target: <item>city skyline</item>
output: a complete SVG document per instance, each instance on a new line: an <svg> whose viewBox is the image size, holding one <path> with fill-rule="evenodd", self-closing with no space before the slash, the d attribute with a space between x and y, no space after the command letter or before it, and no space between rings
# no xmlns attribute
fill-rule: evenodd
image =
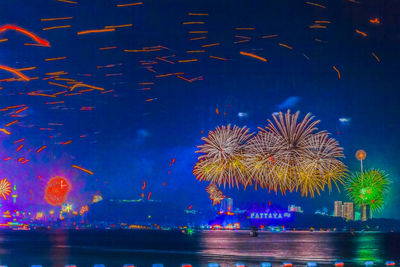
<svg viewBox="0 0 400 267"><path fill-rule="evenodd" d="M180 199L174 204L182 208L208 208L211 202L206 191L207 183L197 181L192 171L198 156L195 152L202 138L217 127L230 124L249 128L252 133L268 125L267 120L280 111L300 112L300 121L309 112L320 122L319 129L328 131L344 150L344 163L351 172L360 171L360 162L354 157L356 150L363 149L368 153L363 167L383 169L393 178L392 190L386 194L384 208L374 213L374 217L399 218L399 196L394 193L399 186L397 162L398 136L397 77L396 27L398 18L388 6L367 1L361 5L333 3L326 9L304 3L272 2L249 5L221 2L184 3L180 1L158 4L152 2L130 7L118 7L106 1L99 0L94 4L84 2L77 4L40 0L36 5L26 0L19 0L23 10L17 10L12 2L1 2L0 7L5 11L2 35L2 65L15 69L32 80L27 81L6 69L1 70L3 130L0 137L3 163L2 179L6 177L12 185L17 184L19 203L25 207L47 205L47 211L53 208L44 200L46 186L52 177L63 177L72 184L67 200L77 208L91 203L94 195L109 199L133 199L141 197L166 201L172 198ZM331 206L334 200L350 201L339 184L340 193L335 187L311 198L303 198L299 192L289 192L284 196L253 188L220 188L223 194L243 203L271 201L286 206L294 202L308 212ZM332 23L314 23L324 17ZM162 11L169 6L179 6L169 12ZM63 23L72 27L52 29ZM288 5L299 12L286 12ZM86 32L101 29L111 26L103 32ZM62 20L50 20L58 17L73 18ZM186 24L197 20L205 24ZM202 17L190 13L209 14ZM2 199L3 206L11 202ZM93 16L82 15L94 11Z"/></svg>

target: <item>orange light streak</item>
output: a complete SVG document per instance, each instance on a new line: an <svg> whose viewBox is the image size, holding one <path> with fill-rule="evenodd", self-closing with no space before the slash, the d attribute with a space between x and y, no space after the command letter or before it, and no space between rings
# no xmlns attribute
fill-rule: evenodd
<svg viewBox="0 0 400 267"><path fill-rule="evenodd" d="M243 55L251 57L265 62L268 60L264 58L254 54L246 52L241 51L240 54Z"/></svg>
<svg viewBox="0 0 400 267"><path fill-rule="evenodd" d="M180 60L177 62L182 63L192 62L196 62L199 60L197 59L190 59L186 60Z"/></svg>
<svg viewBox="0 0 400 267"><path fill-rule="evenodd" d="M203 48L207 47L216 46L220 45L220 43L212 43L214 44L210 44L202 45Z"/></svg>
<svg viewBox="0 0 400 267"><path fill-rule="evenodd" d="M99 48L99 50L103 50L116 49L117 47L118 46L114 46L110 47L105 47Z"/></svg>
<svg viewBox="0 0 400 267"><path fill-rule="evenodd" d="M373 52L371 53L374 58L379 62L380 62L380 60L378 56Z"/></svg>
<svg viewBox="0 0 400 267"><path fill-rule="evenodd" d="M70 140L68 141L62 142L59 144L66 145L70 144L73 142Z"/></svg>
<svg viewBox="0 0 400 267"><path fill-rule="evenodd" d="M91 30L81 31L77 33L77 35L81 35L93 33L96 33L111 32L116 30L113 28L110 29L105 29Z"/></svg>
<svg viewBox="0 0 400 267"><path fill-rule="evenodd" d="M210 14L206 13L188 13L189 16L207 16Z"/></svg>
<svg viewBox="0 0 400 267"><path fill-rule="evenodd" d="M123 7L132 6L141 5L144 3L142 2L135 2L137 3L122 4L118 4L117 7Z"/></svg>
<svg viewBox="0 0 400 267"><path fill-rule="evenodd" d="M268 35L260 37L264 39L267 38L271 38L278 37L278 34L274 34L272 35Z"/></svg>
<svg viewBox="0 0 400 267"><path fill-rule="evenodd" d="M29 67L25 68L15 69L18 71L26 71L36 69L36 67ZM30 78L31 80L33 79L31 78Z"/></svg>
<svg viewBox="0 0 400 267"><path fill-rule="evenodd" d="M42 21L51 21L62 20L66 20L74 18L72 17L60 17L58 18L49 18L39 19Z"/></svg>
<svg viewBox="0 0 400 267"><path fill-rule="evenodd" d="M333 65L333 69L337 72L339 80L340 78L341 80L341 75L338 69L334 66Z"/></svg>
<svg viewBox="0 0 400 267"><path fill-rule="evenodd" d="M63 25L59 26L56 26L44 28L42 28L43 31L56 29L65 28L69 28L72 26L70 25Z"/></svg>
<svg viewBox="0 0 400 267"><path fill-rule="evenodd" d="M91 175L95 174L93 172L82 167L76 165L72 165L72 167L78 169L87 173Z"/></svg>
<svg viewBox="0 0 400 267"><path fill-rule="evenodd" d="M122 51L126 52L152 52L159 51L162 49L157 48L159 49L148 49L134 50L130 50L126 49Z"/></svg>
<svg viewBox="0 0 400 267"><path fill-rule="evenodd" d="M123 25L117 25L105 26L105 29L116 28L128 27L132 27L134 25L132 24L125 24Z"/></svg>
<svg viewBox="0 0 400 267"><path fill-rule="evenodd" d="M39 153L43 150L47 148L47 146L43 146L39 148L36 152L37 153Z"/></svg>
<svg viewBox="0 0 400 267"><path fill-rule="evenodd" d="M235 30L255 30L255 28L235 28Z"/></svg>
<svg viewBox="0 0 400 267"><path fill-rule="evenodd" d="M312 29L316 29L314 28L319 29L324 29L328 27L324 25L310 25L309 28Z"/></svg>
<svg viewBox="0 0 400 267"><path fill-rule="evenodd" d="M204 24L204 22L183 22L182 24L184 25L197 24Z"/></svg>
<svg viewBox="0 0 400 267"><path fill-rule="evenodd" d="M68 3L77 4L79 3L75 1L65 0L57 0L56 1Z"/></svg>
<svg viewBox="0 0 400 267"><path fill-rule="evenodd" d="M28 109L28 107L24 107L20 109L15 111L15 112L13 113L18 114Z"/></svg>
<svg viewBox="0 0 400 267"><path fill-rule="evenodd" d="M293 49L293 48L285 44L281 43L278 44L281 46L287 48L291 50Z"/></svg>
<svg viewBox="0 0 400 267"><path fill-rule="evenodd" d="M0 65L0 69L2 69L12 73L16 75L22 79L26 81L30 81L30 79L19 71L17 70L6 66Z"/></svg>
<svg viewBox="0 0 400 267"><path fill-rule="evenodd" d="M65 55L64 57L50 58L46 58L45 61L51 61L58 60L62 60L67 58Z"/></svg>
<svg viewBox="0 0 400 267"><path fill-rule="evenodd" d="M370 21L370 23L376 24L380 24L380 20L377 18L372 19L368 20Z"/></svg>
<svg viewBox="0 0 400 267"><path fill-rule="evenodd" d="M198 40L205 39L208 37L204 36L203 37L199 37L188 39L192 41L193 40Z"/></svg>
<svg viewBox="0 0 400 267"><path fill-rule="evenodd" d="M8 135L12 134L7 130L3 128L0 128L0 132L2 132Z"/></svg>
<svg viewBox="0 0 400 267"><path fill-rule="evenodd" d="M57 72L45 73L45 75L52 76L64 75L69 74L67 72L63 71L59 71Z"/></svg>
<svg viewBox="0 0 400 267"><path fill-rule="evenodd" d="M225 58L217 57L215 56L208 56L211 58L225 61L228 59Z"/></svg>
<svg viewBox="0 0 400 267"><path fill-rule="evenodd" d="M48 82L48 84L49 84L61 87L65 88L69 88L70 87L65 85L52 82Z"/></svg>
<svg viewBox="0 0 400 267"><path fill-rule="evenodd" d="M367 37L367 34L364 32L360 31L357 29L356 28L355 32L365 37Z"/></svg>
<svg viewBox="0 0 400 267"><path fill-rule="evenodd" d="M94 89L103 91L105 89L103 88L97 87L85 84L77 84L73 85L70 89L71 92L73 90L77 87L86 87Z"/></svg>
<svg viewBox="0 0 400 267"><path fill-rule="evenodd" d="M304 2L307 4L322 8L326 9L325 8L327 7L316 3L308 2Z"/></svg>
<svg viewBox="0 0 400 267"><path fill-rule="evenodd" d="M16 123L18 123L18 120L15 120L5 125L7 127L8 127Z"/></svg>
<svg viewBox="0 0 400 267"><path fill-rule="evenodd" d="M19 32L29 37L36 42L42 46L50 47L50 43L47 40L43 39L29 31L21 27L13 25L5 25L1 27L0 28L0 33L1 33L7 30L14 30Z"/></svg>

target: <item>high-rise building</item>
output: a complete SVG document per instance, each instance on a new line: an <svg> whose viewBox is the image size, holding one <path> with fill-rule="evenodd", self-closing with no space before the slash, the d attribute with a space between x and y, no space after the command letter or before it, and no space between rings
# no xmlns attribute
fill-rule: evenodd
<svg viewBox="0 0 400 267"><path fill-rule="evenodd" d="M226 197L227 205L227 211L230 211L230 213L233 209L233 199L228 197L227 199Z"/></svg>
<svg viewBox="0 0 400 267"><path fill-rule="evenodd" d="M233 199L228 197L226 198L221 201L220 208L220 213L232 212L233 208Z"/></svg>
<svg viewBox="0 0 400 267"><path fill-rule="evenodd" d="M371 214L370 207L371 206L367 205L363 204L365 205L361 205L361 219L362 221L366 221L371 218Z"/></svg>
<svg viewBox="0 0 400 267"><path fill-rule="evenodd" d="M354 204L353 202L344 202L342 208L342 217L348 220L353 220L355 219L355 215Z"/></svg>
<svg viewBox="0 0 400 267"><path fill-rule="evenodd" d="M342 209L343 209L342 205L342 201L335 201L334 204L334 216L337 217L342 217Z"/></svg>

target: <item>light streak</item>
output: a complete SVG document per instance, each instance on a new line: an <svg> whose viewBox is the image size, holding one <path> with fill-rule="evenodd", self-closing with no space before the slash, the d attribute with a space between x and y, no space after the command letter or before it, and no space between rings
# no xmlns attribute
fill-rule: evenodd
<svg viewBox="0 0 400 267"><path fill-rule="evenodd" d="M243 55L251 57L265 62L268 60L264 58L254 54L246 52L241 51L240 54Z"/></svg>
<svg viewBox="0 0 400 267"><path fill-rule="evenodd" d="M117 4L117 7L123 7L132 6L141 5L144 3L142 2L135 2L137 3L122 4Z"/></svg>
<svg viewBox="0 0 400 267"><path fill-rule="evenodd" d="M1 27L0 28L0 33L1 33L7 30L14 30L19 32L29 37L36 42L42 46L50 47L50 43L47 40L43 39L29 31L21 27L13 25L5 25Z"/></svg>
<svg viewBox="0 0 400 267"><path fill-rule="evenodd" d="M95 174L93 172L82 167L76 165L72 165L72 167L78 169L91 175Z"/></svg>
<svg viewBox="0 0 400 267"><path fill-rule="evenodd" d="M58 18L49 18L39 19L42 21L51 21L62 20L66 20L74 18L72 17L60 17Z"/></svg>
<svg viewBox="0 0 400 267"><path fill-rule="evenodd" d="M71 25L62 25L60 26L56 26L44 28L42 29L43 31L56 29L65 28L71 28Z"/></svg>
<svg viewBox="0 0 400 267"><path fill-rule="evenodd" d="M16 75L26 81L30 81L29 77L26 76L17 70L6 66L0 65L0 69L2 69L12 73Z"/></svg>
<svg viewBox="0 0 400 267"><path fill-rule="evenodd" d="M81 35L93 33L96 33L111 32L116 30L113 28L110 29L105 29L91 30L81 31L77 33L77 35Z"/></svg>

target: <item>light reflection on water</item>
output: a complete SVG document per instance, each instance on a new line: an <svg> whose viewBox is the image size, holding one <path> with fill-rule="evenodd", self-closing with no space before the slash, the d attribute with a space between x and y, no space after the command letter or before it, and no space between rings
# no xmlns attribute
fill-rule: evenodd
<svg viewBox="0 0 400 267"><path fill-rule="evenodd" d="M126 263L134 263L139 267L149 267L155 262L164 263L165 267L179 266L184 263L189 263L196 267L204 267L210 262L218 262L223 267L233 266L237 262L245 262L248 267L258 266L262 261L270 261L277 267L286 260L302 266L308 261L316 261L320 265L331 265L336 260L346 261L346 266L362 265L363 261L370 260L380 263L386 260L400 261L400 253L397 245L400 244L400 234L388 233L357 233L353 235L349 233L289 233L271 233L261 232L257 238L250 237L246 231L233 232L223 231L208 231L198 232L192 235L184 235L180 232L164 231L60 231L26 232L0 232L0 264L5 264L11 267L16 266L29 266L33 264L41 264L46 267L64 266L68 264L75 264L79 266L92 266L97 263L104 263L107 267L122 266Z"/></svg>
<svg viewBox="0 0 400 267"><path fill-rule="evenodd" d="M299 263L304 263L308 261L315 261L328 264L338 260L344 261L350 264L362 264L368 260L372 260L378 263L382 263L386 260L400 259L400 251L395 254L387 250L387 247L396 246L388 237L392 234L381 234L359 233L355 234L345 233L282 233L260 233L257 238L251 238L244 233L207 232L203 234L201 240L204 245L203 253L215 256L242 257L251 260L261 259L276 262L291 261ZM235 234L235 238L230 237Z"/></svg>

